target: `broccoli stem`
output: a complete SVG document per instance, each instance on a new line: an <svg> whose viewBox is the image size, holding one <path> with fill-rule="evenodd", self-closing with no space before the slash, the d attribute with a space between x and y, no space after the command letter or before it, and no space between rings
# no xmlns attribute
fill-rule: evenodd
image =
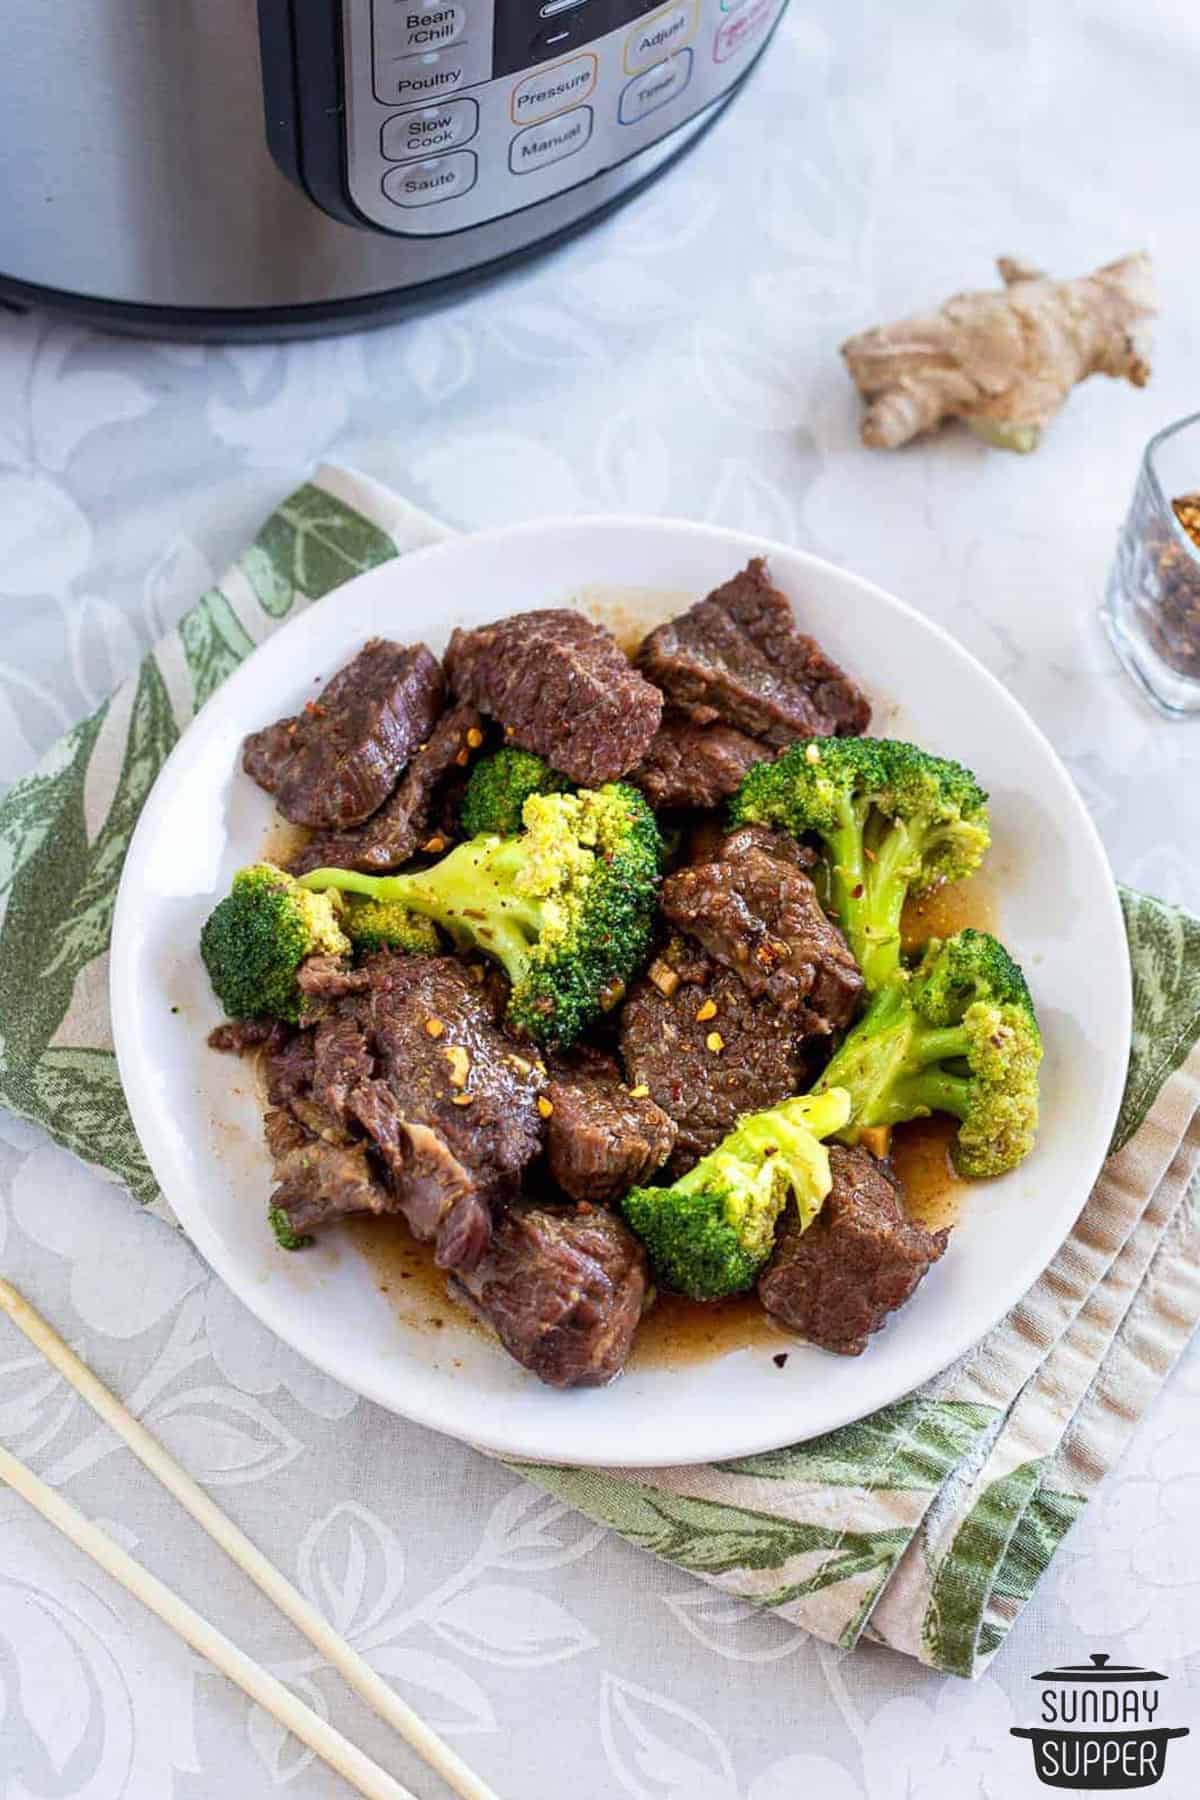
<svg viewBox="0 0 1200 1800"><path fill-rule="evenodd" d="M862 970L869 992L885 983L900 965L901 919L911 872L918 855L911 829L904 822L895 822L880 838L867 861L864 898L861 902L860 942Z"/></svg>
<svg viewBox="0 0 1200 1800"><path fill-rule="evenodd" d="M957 1076L940 1069L929 1069L903 1079L897 1084L893 1098L898 1111L893 1124L926 1113L945 1112L962 1119L966 1117L970 1101L971 1083L968 1077Z"/></svg>
<svg viewBox="0 0 1200 1800"><path fill-rule="evenodd" d="M923 1027L912 1008L904 978L888 981L876 994L862 1020L828 1064L813 1091L822 1092L834 1087L848 1090L852 1103L851 1124L842 1135L852 1141L863 1127L894 1125L929 1112L944 1111L965 1118L972 1083L942 1066L968 1054L968 1035L962 1026Z"/></svg>
<svg viewBox="0 0 1200 1800"><path fill-rule="evenodd" d="M492 839L483 846L476 840L460 845L428 870L376 877L353 871L326 868L314 870L302 878L301 885L317 892L332 889L366 895L381 901L399 901L409 910L441 924L455 939L478 945L502 964L514 984L526 973L532 943L543 923L538 901L520 897L510 883L522 861L519 840Z"/></svg>
<svg viewBox="0 0 1200 1800"><path fill-rule="evenodd" d="M381 892L382 885L391 878L375 877L353 871L318 868L302 877L302 885L313 891L327 891L332 889L363 894L376 899L399 898L399 894Z"/></svg>
<svg viewBox="0 0 1200 1800"><path fill-rule="evenodd" d="M866 868L863 839L864 809L858 809L847 797L839 806L837 827L826 839L830 853L830 897L833 909L847 934L853 938L865 910Z"/></svg>
<svg viewBox="0 0 1200 1800"><path fill-rule="evenodd" d="M906 1065L910 1070L923 1069L933 1063L940 1063L967 1056L969 1052L968 1034L961 1024L944 1027L921 1027L915 1029Z"/></svg>
<svg viewBox="0 0 1200 1800"><path fill-rule="evenodd" d="M861 1127L894 1124L909 1116L895 1100L900 1082L922 1065L911 1061L915 1022L902 981L890 981L877 992L865 1015L830 1061L812 1091L819 1094L835 1088L845 1089L851 1096L851 1122L841 1136L854 1142Z"/></svg>
<svg viewBox="0 0 1200 1800"><path fill-rule="evenodd" d="M855 808L847 802L839 828L830 841L834 857L830 889L833 908L856 950L868 992L878 991L900 967L903 910L914 880L914 874L950 834L937 828L921 829L904 820L893 820L877 831L863 830Z"/></svg>
<svg viewBox="0 0 1200 1800"><path fill-rule="evenodd" d="M871 807L846 800L841 807L839 824L828 840L832 859L830 890L832 907L857 953L868 991L878 991L900 965L902 913L913 868L919 863L921 846L907 822L894 820L868 843L864 832Z"/></svg>

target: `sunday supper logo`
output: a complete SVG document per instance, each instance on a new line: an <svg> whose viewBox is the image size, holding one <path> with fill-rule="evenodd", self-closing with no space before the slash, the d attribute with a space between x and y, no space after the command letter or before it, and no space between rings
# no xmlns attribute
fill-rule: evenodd
<svg viewBox="0 0 1200 1800"><path fill-rule="evenodd" d="M1012 1736L1031 1739L1037 1777L1046 1786L1079 1791L1133 1789L1153 1786L1163 1777L1168 1741L1189 1735L1188 1727L1166 1727L1158 1722L1163 1674L1129 1665L1111 1664L1107 1653L1093 1653L1088 1663L1039 1672L1032 1679L1045 1684L1040 1697L1040 1726L1012 1728Z"/></svg>

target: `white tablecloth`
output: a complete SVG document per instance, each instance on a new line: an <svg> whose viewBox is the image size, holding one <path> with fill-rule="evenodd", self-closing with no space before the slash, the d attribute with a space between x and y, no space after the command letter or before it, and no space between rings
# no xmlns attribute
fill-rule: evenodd
<svg viewBox="0 0 1200 1800"><path fill-rule="evenodd" d="M1070 765L1126 882L1200 906L1200 728L1162 723L1135 698L1101 638L1095 611L1143 441L1200 402L1196 188L1200 24L1186 0L998 0L986 7L797 0L754 84L692 157L631 206L564 251L415 323L291 347L199 348L109 340L39 318L0 317L0 774L11 779L102 697L319 456L354 462L464 528L553 513L638 510L704 517L793 541L856 567L943 622L1027 705ZM1035 1717L1029 1673L1100 1648L1172 1674L1168 1723L1187 1723L1200 1670L1200 1437L1194 1426L1200 1358L1185 1360L1118 1473L1073 1535L987 1679L973 1687L867 1648L848 1658L725 1599L587 1526L470 1451L360 1403L274 1342L212 1278L188 1245L24 1126L0 1115L0 1262L250 1532L510 1800L629 1795L648 1800L1003 1800L1042 1792L1008 1726ZM4 1800L229 1800L286 1785L297 1800L333 1800L343 1788L25 1511L0 1493L0 1797ZM1004 457L955 432L899 457L862 452L836 345L849 331L990 279L990 257L1005 250L1072 274L1146 243L1155 252L1166 313L1149 394L1096 380L1078 394L1034 460ZM8 1329L0 1333L0 1435L241 1643L426 1795L438 1786L362 1709ZM1197 1736L1174 1746L1163 1796L1197 1792Z"/></svg>

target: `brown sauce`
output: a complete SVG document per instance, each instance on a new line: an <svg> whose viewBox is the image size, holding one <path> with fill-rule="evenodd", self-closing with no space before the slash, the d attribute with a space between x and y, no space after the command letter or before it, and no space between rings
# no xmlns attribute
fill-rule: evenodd
<svg viewBox="0 0 1200 1800"><path fill-rule="evenodd" d="M260 859L285 866L310 838L311 832L307 827L291 823L277 814L273 818L260 849Z"/></svg>
<svg viewBox="0 0 1200 1800"><path fill-rule="evenodd" d="M629 1365L643 1367L688 1366L755 1345L765 1345L777 1352L793 1340L764 1313L752 1293L710 1304L700 1304L672 1294L660 1294L639 1327ZM429 1333L452 1327L490 1338L491 1334L470 1310L448 1295L446 1274L434 1262L432 1245L416 1243L398 1220L368 1217L348 1220L343 1227L355 1249L362 1255L380 1292L386 1295L403 1326Z"/></svg>
<svg viewBox="0 0 1200 1800"><path fill-rule="evenodd" d="M957 1129L957 1121L945 1115L937 1115L931 1118L912 1121L893 1129L891 1157L903 1184L905 1208L910 1217L930 1230L954 1227L959 1219L969 1184L957 1175L950 1160L950 1151Z"/></svg>
<svg viewBox="0 0 1200 1800"><path fill-rule="evenodd" d="M655 625L684 611L696 596L682 591L672 591L654 587L609 587L601 585L589 585L577 591L574 597L579 607L588 617L611 633L627 656L633 657L644 637Z"/></svg>
<svg viewBox="0 0 1200 1800"><path fill-rule="evenodd" d="M427 1332L439 1332L451 1326L466 1329L478 1336L492 1336L472 1312L448 1294L446 1272L435 1265L432 1244L422 1244L413 1239L400 1219L365 1216L346 1219L342 1228L355 1249L362 1255L380 1292L387 1296L397 1316L405 1326Z"/></svg>
<svg viewBox="0 0 1200 1800"><path fill-rule="evenodd" d="M721 1301L699 1303L671 1293L661 1293L640 1324L629 1361L631 1367L684 1367L706 1362L740 1350L763 1346L778 1354L798 1341L770 1318L752 1292Z"/></svg>
<svg viewBox="0 0 1200 1800"><path fill-rule="evenodd" d="M947 937L968 926L1000 935L997 877L995 870L986 869L968 881L948 884L928 895L908 902L904 909L901 924L903 948L912 952L930 937Z"/></svg>

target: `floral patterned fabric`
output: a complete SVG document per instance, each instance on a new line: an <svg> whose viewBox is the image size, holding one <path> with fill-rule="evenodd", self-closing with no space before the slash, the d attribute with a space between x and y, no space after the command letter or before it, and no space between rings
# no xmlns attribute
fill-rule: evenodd
<svg viewBox="0 0 1200 1800"><path fill-rule="evenodd" d="M0 318L0 784L23 777L75 722L93 713L243 549L303 472L330 457L354 464L464 530L558 514L647 513L704 519L810 549L873 579L954 633L1027 707L1068 765L1123 880L1200 913L1200 731L1152 715L1117 666L1095 617L1145 439L1194 405L1200 265L1195 249L1195 147L1200 38L1186 0L1060 4L794 0L745 93L666 178L568 245L388 328L290 344L129 342L35 313ZM637 1548L505 1467L336 1388L267 1334L190 1247L31 1124L0 1110L0 1265L116 1389L147 1415L254 1541L349 1634L507 1800L1010 1800L1044 1797L1028 1746L1007 1733L1037 1720L1033 1672L1103 1651L1168 1673L1163 1713L1193 1733L1171 1747L1161 1800L1200 1794L1199 1340L1147 1408L1124 1456L1066 1536L1001 1651L972 1683L861 1640L851 1653ZM5 1800L344 1800L345 1787L0 1488L0 1796ZM1153 247L1164 303L1148 391L1096 379L1078 389L1033 459L1002 457L956 429L893 457L858 445L859 407L835 348L847 333L988 280L994 254L1009 249L1067 275L1144 243ZM307 1647L0 1321L0 1438L414 1790L432 1800L438 1786Z"/></svg>
<svg viewBox="0 0 1200 1800"><path fill-rule="evenodd" d="M524 1469L548 1494L731 1595L847 1650L865 1635L955 1676L980 1675L1200 1318L1200 1191L1193 1182L1200 1132L1200 921L1151 899L1123 893L1135 982L1135 1024L1127 1089L1110 1160L1072 1236L1016 1312L960 1362L908 1400L816 1441L718 1467L640 1472ZM282 620L365 569L441 535L435 522L367 479L329 467L282 503L222 583L208 590L108 703L68 735L0 807L4 910L0 922L0 1101L154 1208L164 1210L124 1105L112 1052L104 968L116 886L138 810L180 730L223 678ZM155 1413L151 1391L137 1405L192 1463L217 1425L174 1404ZM287 1380L307 1387L317 1413L344 1405L341 1392L299 1363ZM190 1356L200 1319L184 1310L162 1362ZM403 1673L405 1654L371 1629L385 1669ZM211 1289L205 1311L219 1319L226 1302ZM289 1360L274 1346L264 1364ZM290 1670L304 1692L307 1668Z"/></svg>

